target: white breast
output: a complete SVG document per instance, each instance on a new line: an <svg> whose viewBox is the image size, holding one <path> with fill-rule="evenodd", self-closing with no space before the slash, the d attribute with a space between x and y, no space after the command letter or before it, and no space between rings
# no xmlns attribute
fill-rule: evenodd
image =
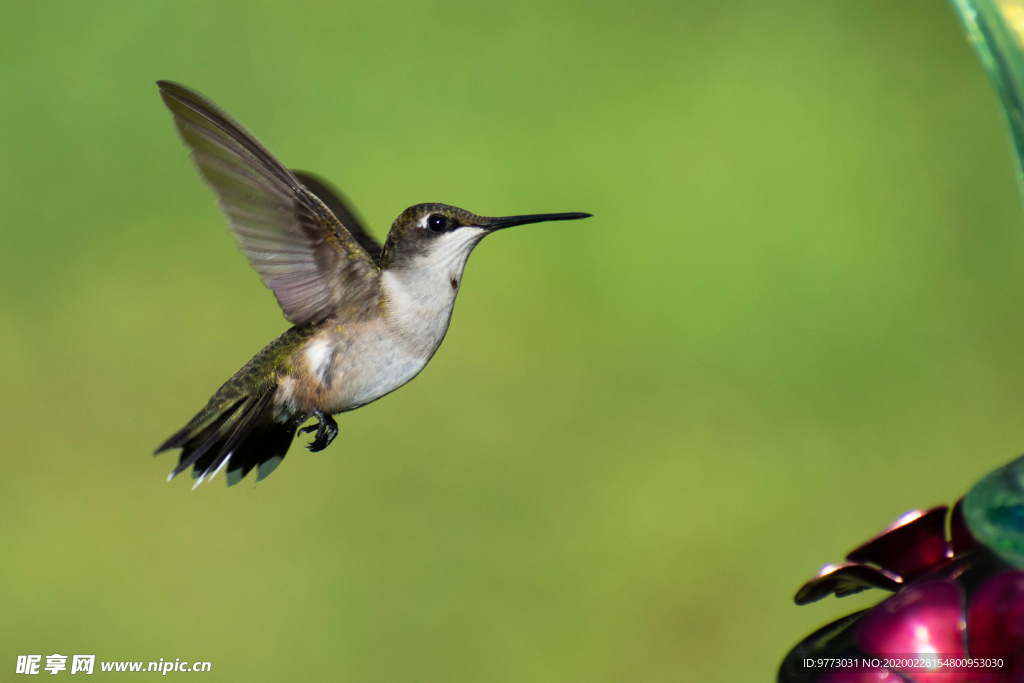
<svg viewBox="0 0 1024 683"><path fill-rule="evenodd" d="M485 231L477 228L463 227L451 233L438 236L429 252L403 268L385 270L381 276L383 303L382 318L329 343L312 342L306 352L307 361L321 384L327 382L337 392L325 410L337 413L369 403L409 382L422 370L441 344L447 331L466 262L471 251Z"/></svg>
<svg viewBox="0 0 1024 683"><path fill-rule="evenodd" d="M386 325L380 324L373 333L367 333L360 341L361 349L349 347L345 360L335 363L336 376L344 396L344 409L351 409L373 401L402 386L414 378L425 366L430 359L393 334Z"/></svg>

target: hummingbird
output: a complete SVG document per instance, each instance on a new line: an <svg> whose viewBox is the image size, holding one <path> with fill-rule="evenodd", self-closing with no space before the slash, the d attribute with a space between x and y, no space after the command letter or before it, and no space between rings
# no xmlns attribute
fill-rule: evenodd
<svg viewBox="0 0 1024 683"><path fill-rule="evenodd" d="M202 178L211 187L241 252L273 293L291 327L253 357L215 392L204 407L181 429L164 442L154 454L180 448L179 459L168 480L191 467L196 486L226 468L227 485L236 484L255 468L257 482L270 474L281 463L297 433L315 433L308 450L321 451L335 439L339 429L333 416L367 405L408 383L424 369L446 336L468 258L483 237L511 226L591 217L586 213L558 213L487 217L439 202L411 205L394 220L383 246L376 242L338 191L317 175L289 169L241 125L203 95L181 84L158 80L160 94Z"/></svg>

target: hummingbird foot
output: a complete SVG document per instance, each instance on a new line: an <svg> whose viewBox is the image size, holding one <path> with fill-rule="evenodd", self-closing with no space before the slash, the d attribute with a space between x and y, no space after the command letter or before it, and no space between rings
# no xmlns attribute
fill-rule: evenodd
<svg viewBox="0 0 1024 683"><path fill-rule="evenodd" d="M326 448L335 438L338 432L337 424L331 415L315 410L311 416L317 418L318 423L314 425L310 425L303 427L298 430L299 433L311 433L315 431L316 435L313 441L306 446L312 452L319 452Z"/></svg>

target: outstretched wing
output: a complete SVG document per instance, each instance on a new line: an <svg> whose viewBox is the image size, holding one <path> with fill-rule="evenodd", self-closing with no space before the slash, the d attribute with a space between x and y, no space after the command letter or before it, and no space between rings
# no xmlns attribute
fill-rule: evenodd
<svg viewBox="0 0 1024 683"><path fill-rule="evenodd" d="M305 187L317 195L348 230L351 235L378 265L383 246L369 234L364 225L347 203L338 189L334 187L326 180L314 174L292 169L293 173L302 183Z"/></svg>
<svg viewBox="0 0 1024 683"><path fill-rule="evenodd" d="M287 319L296 325L319 321L366 289L357 286L378 275L376 264L343 223L314 192L309 189L248 132L210 101L187 87L167 81L158 81L161 97L174 116L175 123L201 174L215 192L241 250L260 275L263 283L273 291Z"/></svg>

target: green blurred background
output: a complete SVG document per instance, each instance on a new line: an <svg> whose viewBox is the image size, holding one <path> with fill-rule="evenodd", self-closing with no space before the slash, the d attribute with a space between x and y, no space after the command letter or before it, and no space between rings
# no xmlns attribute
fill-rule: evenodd
<svg viewBox="0 0 1024 683"><path fill-rule="evenodd" d="M0 671L12 672L17 654L92 653L100 660L209 659L212 681L750 681L770 679L787 649L819 624L880 599L878 594L796 608L790 597L806 578L910 508L954 501L976 478L1024 448L1024 221L998 102L949 5L942 1L790 2L248 2L15 2L0 4L0 444ZM489 214L583 210L597 215L586 222L523 227L486 240L471 260L448 339L422 377L388 398L340 419L341 437L323 454L296 447L273 478L232 488L163 482L174 458L148 456L238 367L288 325L240 254L180 145L152 82L176 79L208 94L257 133L288 165L318 172L344 188L380 236L404 206L439 200Z"/></svg>

